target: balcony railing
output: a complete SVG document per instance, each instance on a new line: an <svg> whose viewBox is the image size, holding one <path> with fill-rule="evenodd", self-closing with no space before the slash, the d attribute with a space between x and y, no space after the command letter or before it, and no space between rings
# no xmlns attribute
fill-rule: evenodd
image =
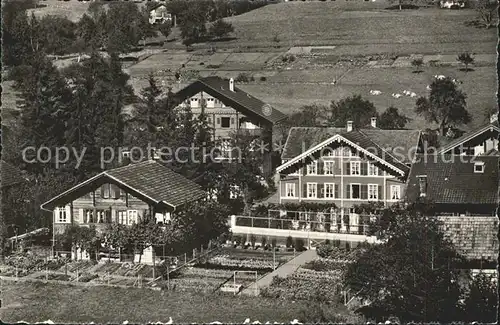
<svg viewBox="0 0 500 325"><path fill-rule="evenodd" d="M364 235L369 235L369 226L366 224L352 224L333 222L306 221L302 220L266 218L260 217L240 216L236 216L236 226L241 226L262 228L290 230L301 230L307 232L323 232L343 234Z"/></svg>

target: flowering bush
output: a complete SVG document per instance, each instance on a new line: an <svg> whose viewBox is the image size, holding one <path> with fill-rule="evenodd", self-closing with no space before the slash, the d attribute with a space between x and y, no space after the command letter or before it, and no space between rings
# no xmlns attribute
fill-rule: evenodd
<svg viewBox="0 0 500 325"><path fill-rule="evenodd" d="M273 269L273 260L255 258L249 259L243 259L233 258L228 255L220 255L211 258L205 266L206 267L210 268L210 265L215 266L220 266L225 267L236 270L269 270Z"/></svg>
<svg viewBox="0 0 500 325"><path fill-rule="evenodd" d="M300 300L317 301L334 302L338 301L338 292L336 289L338 283L329 279L300 278L291 276L286 278L275 277L271 285L268 287L261 290L261 295L269 298L289 300Z"/></svg>

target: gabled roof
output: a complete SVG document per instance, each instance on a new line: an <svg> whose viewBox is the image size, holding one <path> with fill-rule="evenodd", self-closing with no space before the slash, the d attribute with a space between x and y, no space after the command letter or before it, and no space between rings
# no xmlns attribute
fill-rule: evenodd
<svg viewBox="0 0 500 325"><path fill-rule="evenodd" d="M455 247L457 252L469 260L485 260L496 261L499 253L499 244L497 236L498 226L498 220L496 216L441 216L437 218L442 222L441 228L444 234L445 238L449 239Z"/></svg>
<svg viewBox="0 0 500 325"><path fill-rule="evenodd" d="M420 138L420 131L416 130L386 130L375 128L361 129L347 132L346 128L320 127L295 127L290 129L289 135L282 154L282 159L290 159L276 170L279 171L283 170L308 156L337 141L343 142L347 145L352 147L363 155L375 160L403 176L409 172L409 168L406 164L410 163Z"/></svg>
<svg viewBox="0 0 500 325"><path fill-rule="evenodd" d="M0 169L1 167L0 174L0 188L3 188L15 185L23 182L27 180L24 176L23 178L22 172L15 167L6 162L2 160L0 162Z"/></svg>
<svg viewBox="0 0 500 325"><path fill-rule="evenodd" d="M448 153L455 148L460 146L487 132L497 131L495 132L500 133L500 129L497 121L492 123L489 123L472 131L467 133L443 146L438 150L438 154Z"/></svg>
<svg viewBox="0 0 500 325"><path fill-rule="evenodd" d="M272 107L270 111L267 111L264 107L269 105L257 98L234 86L234 91L229 91L229 80L215 76L205 77L194 82L177 92L175 96L178 100L182 101L202 91L207 93L223 102L227 106L229 106L240 112L248 117L272 124L279 122L287 118L287 116L277 109Z"/></svg>
<svg viewBox="0 0 500 325"><path fill-rule="evenodd" d="M399 153L398 160L403 163L407 164L411 163L412 157L406 154L418 145L420 134L420 130L387 130L375 128L364 128L356 131L369 139L384 150L396 156L396 153ZM325 141L338 134L347 134L346 128L328 127L293 127L290 130L282 155L282 159L291 159L303 153L309 149ZM403 158L401 153L405 153Z"/></svg>
<svg viewBox="0 0 500 325"><path fill-rule="evenodd" d="M64 197L84 187L94 184L98 187L107 181L111 180L121 187L127 188L133 193L149 202L153 204L165 204L174 208L189 202L204 198L206 194L199 185L155 161L151 160L147 160L139 163L132 164L103 172L79 184L50 200L42 205L42 209L49 209L58 202L65 202Z"/></svg>
<svg viewBox="0 0 500 325"><path fill-rule="evenodd" d="M498 167L499 157L495 156L475 156L441 155L417 155L415 163L412 165L408 181L406 194L408 201L415 201L420 195L419 181L417 176L422 175L427 175L426 198L436 204L471 205L484 205L486 208L490 206L494 209L498 201L499 178ZM484 163L484 173L474 173L474 162L480 162Z"/></svg>
<svg viewBox="0 0 500 325"><path fill-rule="evenodd" d="M343 143L357 151L361 155L372 159L397 173L402 177L406 176L410 168L397 159L390 153L386 151L361 132L354 130L349 132L342 132L335 135L318 144L286 162L277 168L277 172L282 171L319 151L323 148L335 142Z"/></svg>

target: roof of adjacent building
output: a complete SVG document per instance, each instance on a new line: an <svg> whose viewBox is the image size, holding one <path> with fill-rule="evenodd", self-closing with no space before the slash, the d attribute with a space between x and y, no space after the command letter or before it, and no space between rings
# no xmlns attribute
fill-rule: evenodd
<svg viewBox="0 0 500 325"><path fill-rule="evenodd" d="M418 145L420 134L420 130L387 130L375 128L371 128L355 129L351 132L347 132L346 128L330 127L293 127L290 130L282 155L282 159L291 159L303 153L309 149L329 139L338 134L346 137L350 137L359 142L360 145L372 143L379 147L391 155L397 156L400 163L411 163L412 158L411 155L406 154ZM395 154L399 152L399 156Z"/></svg>
<svg viewBox="0 0 500 325"><path fill-rule="evenodd" d="M499 156L478 156L426 155L417 155L412 167L408 178L406 195L408 200L415 201L420 195L420 191L418 175L427 175L426 198L436 204L443 204L466 205L474 204L481 205L496 205L498 201L499 177L498 179ZM475 162L484 163L484 173L479 173L474 172L474 166Z"/></svg>
<svg viewBox="0 0 500 325"><path fill-rule="evenodd" d="M266 103L246 92L236 86L236 81L234 84L234 91L229 90L229 79L225 79L215 76L205 77L194 82L180 90L174 95L180 100L184 100L202 91L207 93L223 102L224 104L233 108L250 118L255 118L259 120L274 124L287 118L287 115Z"/></svg>
<svg viewBox="0 0 500 325"><path fill-rule="evenodd" d="M206 197L206 194L198 184L173 171L169 168L153 160L147 160L142 162L130 164L125 166L103 172L77 185L47 202L42 204L42 208L50 207L52 202L57 201L73 192L92 183L101 183L106 179L115 181L122 186L127 188L155 204L164 203L174 208L193 201Z"/></svg>
<svg viewBox="0 0 500 325"><path fill-rule="evenodd" d="M22 172L18 169L10 164L2 160L0 162L0 169L1 167L0 174L1 174L0 181L0 188L3 188L15 185L23 182L27 180L23 177L23 176Z"/></svg>
<svg viewBox="0 0 500 325"><path fill-rule="evenodd" d="M477 137L487 132L497 131L496 133L500 132L498 121L494 121L473 130L464 134L456 139L453 140L441 146L438 152L438 154L444 153L448 153L455 148L461 145L463 145Z"/></svg>
<svg viewBox="0 0 500 325"><path fill-rule="evenodd" d="M498 228L498 221L496 216L485 217L483 216L441 216L437 218L442 222L442 230L446 238L450 240L460 254L469 260L485 260L496 261L499 253L499 244L497 236Z"/></svg>

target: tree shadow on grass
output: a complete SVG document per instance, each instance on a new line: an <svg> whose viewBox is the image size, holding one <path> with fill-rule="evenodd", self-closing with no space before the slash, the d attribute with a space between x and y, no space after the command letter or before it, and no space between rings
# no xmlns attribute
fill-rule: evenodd
<svg viewBox="0 0 500 325"><path fill-rule="evenodd" d="M225 37L221 38L215 38L210 41L214 42L221 42L232 41L238 39L235 37Z"/></svg>
<svg viewBox="0 0 500 325"><path fill-rule="evenodd" d="M415 10L420 8L420 7L415 5L409 4L402 4L401 7L402 10L411 10L409 9ZM399 5L392 5L394 6L390 6L386 8L384 9L386 10L399 10Z"/></svg>
<svg viewBox="0 0 500 325"><path fill-rule="evenodd" d="M471 72L476 71L472 68L460 68L459 71L467 72Z"/></svg>
<svg viewBox="0 0 500 325"><path fill-rule="evenodd" d="M412 73L417 74L423 73L423 70L413 70Z"/></svg>

